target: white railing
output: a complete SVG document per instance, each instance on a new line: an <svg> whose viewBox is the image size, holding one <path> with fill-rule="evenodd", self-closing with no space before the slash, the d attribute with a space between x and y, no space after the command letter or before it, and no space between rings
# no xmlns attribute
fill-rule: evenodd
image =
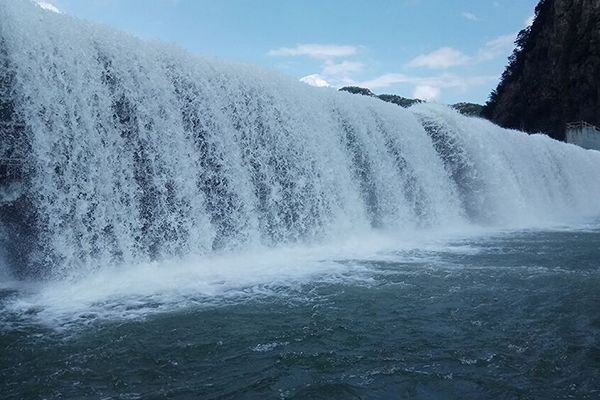
<svg viewBox="0 0 600 400"><path fill-rule="evenodd" d="M22 164L22 160L17 158L0 158L0 166L11 166L20 167Z"/></svg>
<svg viewBox="0 0 600 400"><path fill-rule="evenodd" d="M575 122L571 122L566 125L567 130L582 128L588 127L600 133L600 128L597 127L585 121L579 121Z"/></svg>

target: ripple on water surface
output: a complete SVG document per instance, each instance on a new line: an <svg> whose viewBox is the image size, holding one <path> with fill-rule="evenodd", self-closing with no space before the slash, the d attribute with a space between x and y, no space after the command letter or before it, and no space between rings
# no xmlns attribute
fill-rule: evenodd
<svg viewBox="0 0 600 400"><path fill-rule="evenodd" d="M117 396L124 398L292 398L296 399L407 398L597 398L600 394L600 315L599 283L600 233L593 231L518 232L410 249L324 261L321 256L310 260L314 265L311 274L290 275L274 284L265 283L279 272L276 268L252 280L241 280L220 293L192 296L192 292L145 294L139 298L107 297L71 315L52 303L35 302L36 285L0 292L3 307L0 337L0 387L7 398L103 398Z"/></svg>

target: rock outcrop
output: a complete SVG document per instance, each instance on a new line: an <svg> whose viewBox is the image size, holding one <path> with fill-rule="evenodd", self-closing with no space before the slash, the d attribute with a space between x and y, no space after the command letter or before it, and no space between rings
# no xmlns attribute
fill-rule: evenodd
<svg viewBox="0 0 600 400"><path fill-rule="evenodd" d="M484 116L503 127L520 129L531 133L543 132L558 140L564 140L566 122L583 120L596 125L600 124L600 0L541 0L536 9L536 18L531 26L520 32L516 42L517 48L509 59L509 64L497 89L493 91L488 102L484 108Z"/></svg>

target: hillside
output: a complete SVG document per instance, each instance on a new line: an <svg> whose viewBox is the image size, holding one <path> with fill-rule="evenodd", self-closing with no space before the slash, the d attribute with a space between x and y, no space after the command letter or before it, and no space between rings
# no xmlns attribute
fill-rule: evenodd
<svg viewBox="0 0 600 400"><path fill-rule="evenodd" d="M484 116L503 127L520 129L531 133L544 132L556 139L564 140L564 130L566 122L584 120L596 125L600 124L600 0L542 0L535 9L536 17L532 26L520 32L516 42L517 46L502 77L500 84L492 93L488 102L484 108Z"/></svg>
<svg viewBox="0 0 600 400"><path fill-rule="evenodd" d="M423 100L406 98L398 95L385 94L377 95L369 89L356 86L347 86L338 90L342 91L346 91L353 94L358 94L377 98L386 102L392 103L406 108L416 104L423 103ZM450 107L465 115L470 116L481 117L482 106L478 104L461 102L449 106Z"/></svg>

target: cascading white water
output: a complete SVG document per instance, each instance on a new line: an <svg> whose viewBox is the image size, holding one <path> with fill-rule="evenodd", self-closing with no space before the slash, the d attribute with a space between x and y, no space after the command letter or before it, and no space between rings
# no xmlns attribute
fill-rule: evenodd
<svg viewBox="0 0 600 400"><path fill-rule="evenodd" d="M598 199L600 180L595 175L600 152L585 150L579 147L556 141L543 134L529 135L516 131L501 128L481 119L463 117L443 106L415 106L411 109L430 134L450 176L459 188L463 204L471 222L519 228L540 226L546 223L563 223L573 218L596 215L599 211L600 203Z"/></svg>
<svg viewBox="0 0 600 400"><path fill-rule="evenodd" d="M372 230L409 231L468 223L531 227L550 219L559 221L585 214L600 213L600 183L593 171L600 167L600 154L537 136L501 129L485 121L463 117L443 106L423 105L408 110L377 100L308 86L257 67L210 60L187 53L172 45L145 42L116 31L42 10L28 1L0 0L0 54L6 55L2 65L3 91L10 94L13 120L23 121L27 128L19 133L3 128L0 157L23 157L28 172L23 182L4 186L0 206L0 230L10 239L15 217L9 206L23 204L20 217L32 225L29 234L36 239L28 244L24 273L65 276L84 273L101 265L142 262L153 259L264 246L322 242L348 234Z"/></svg>

